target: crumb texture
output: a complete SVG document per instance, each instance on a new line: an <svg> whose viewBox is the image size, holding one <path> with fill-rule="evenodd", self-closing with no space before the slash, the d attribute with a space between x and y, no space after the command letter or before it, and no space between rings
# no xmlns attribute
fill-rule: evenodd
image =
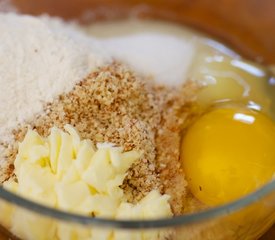
<svg viewBox="0 0 275 240"><path fill-rule="evenodd" d="M75 86L73 90L60 96L52 102L47 104L43 115L39 115L32 121L19 127L14 132L15 142L22 141L28 128L36 129L38 133L47 136L51 127L55 126L63 128L65 124L71 124L78 130L82 138L87 138L96 143L101 142L110 142L123 147L127 151L134 149L142 151L142 158L132 165L122 186L129 202L137 202L153 189L157 189L161 192L171 195L170 203L175 214L183 213L184 198L186 191L186 182L181 168L180 157L180 138L184 123L188 115L189 105L192 101L192 91L196 88L191 84L187 84L181 89L170 88L156 85L151 81L147 81L137 76L126 67L118 63L114 63L105 67L101 67ZM16 154L16 145L8 151L8 159L12 160Z"/></svg>

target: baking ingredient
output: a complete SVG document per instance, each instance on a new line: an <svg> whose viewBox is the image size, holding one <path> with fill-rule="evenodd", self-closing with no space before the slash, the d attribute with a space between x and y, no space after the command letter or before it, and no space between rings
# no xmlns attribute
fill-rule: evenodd
<svg viewBox="0 0 275 240"><path fill-rule="evenodd" d="M266 68L258 64L243 60L229 57L218 54L210 56L209 54L201 54L195 58L192 74L194 79L198 79L202 84L204 86L198 94L197 99L198 103L205 108L214 104L212 103L233 101L247 105L261 111L270 116L274 115L274 110L272 104L275 89L270 82L271 75Z"/></svg>
<svg viewBox="0 0 275 240"><path fill-rule="evenodd" d="M151 78L159 83L170 86L175 86L183 84L188 79L186 78L195 52L195 44L190 40L176 38L178 37L162 34L144 33L142 34L137 34L121 37L115 37L108 39L102 39L102 43L111 54L114 57L129 65L133 69L144 76Z"/></svg>
<svg viewBox="0 0 275 240"><path fill-rule="evenodd" d="M166 21L142 20L133 18L133 19L110 21L103 21L95 22L83 28L90 36L97 37L114 57L129 65L136 72L152 79L158 83L170 86L178 86L184 83L188 80L189 72L190 67L198 50L198 40L200 35L185 27L174 23L170 23Z"/></svg>
<svg viewBox="0 0 275 240"><path fill-rule="evenodd" d="M267 117L261 113L256 111L239 107L228 106L214 109L206 113L197 120L189 129L184 137L182 145L182 159L187 180L192 193L202 202L211 206L222 204L235 200L252 192L268 182L272 180L275 170L275 154L274 150L275 140L275 127L273 122Z"/></svg>
<svg viewBox="0 0 275 240"><path fill-rule="evenodd" d="M45 17L36 17L13 14L6 14L2 13L0 16L0 83L2 91L0 95L0 132L1 140L5 141L9 141L9 132L19 124L41 112L44 104L51 101L59 95L72 89L74 85L85 77L97 67L103 65L111 59L108 56L98 42L94 39L88 37L67 24L57 19Z"/></svg>
<svg viewBox="0 0 275 240"><path fill-rule="evenodd" d="M126 203L123 191L120 187L130 166L140 157L140 153L136 151L123 152L122 148L109 143L99 144L95 148L90 140L81 140L75 129L70 125L65 125L66 132L54 127L51 131L50 135L46 138L41 137L38 133L32 130L28 131L23 142L19 144L19 151L15 161L15 167L16 181L12 178L3 184L4 188L23 196L38 203L70 212L79 213L89 216L103 217L113 219L150 219L173 216L168 202L169 196L160 194L157 190L153 190L140 201L136 204ZM48 231L48 226L55 223L44 224L37 222L35 216L30 218L28 223L31 227L25 228L23 224L19 224L19 220L22 219L22 212L15 210L9 215L10 211L7 211L6 221L10 222L13 233L24 239L54 239L50 234L55 231ZM59 231L58 229L59 239L66 239L67 231ZM92 235L88 239L101 239L91 230ZM106 235L106 239L111 239L112 230ZM82 239L76 229L76 239ZM117 232L117 239L123 239ZM59 224L55 224L54 228L60 228Z"/></svg>

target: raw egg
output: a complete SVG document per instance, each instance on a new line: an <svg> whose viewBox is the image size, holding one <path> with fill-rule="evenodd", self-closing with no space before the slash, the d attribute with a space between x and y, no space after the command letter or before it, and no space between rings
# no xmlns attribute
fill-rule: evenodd
<svg viewBox="0 0 275 240"><path fill-rule="evenodd" d="M201 116L194 124L190 126L183 139L182 146L182 157L183 165L190 189L194 196L207 205L212 206L223 204L237 199L252 192L272 179L275 171L275 126L272 120L262 113L250 109L235 107L230 107L214 108Z"/></svg>
<svg viewBox="0 0 275 240"><path fill-rule="evenodd" d="M191 71L191 79L196 79L204 87L198 92L197 99L198 104L204 109L209 107L214 103L228 102L233 101L245 105L250 105L254 108L268 115L275 120L275 108L273 102L275 102L275 93L274 78L271 72L266 68L258 64L224 55L211 53L212 55L206 52L205 54L200 54L196 57L194 66Z"/></svg>

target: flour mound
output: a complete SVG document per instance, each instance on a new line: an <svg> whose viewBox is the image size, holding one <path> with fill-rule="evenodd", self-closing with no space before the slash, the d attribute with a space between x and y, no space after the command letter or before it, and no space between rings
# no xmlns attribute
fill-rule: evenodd
<svg viewBox="0 0 275 240"><path fill-rule="evenodd" d="M76 83L80 81L98 67L108 63L111 59L97 41L89 37L60 20L46 17L33 17L24 15L8 14L4 13L0 15L0 84L1 88L0 101L0 132L1 140L9 141L10 131L20 123L25 121L43 110L44 103L51 101L60 94L70 91Z"/></svg>

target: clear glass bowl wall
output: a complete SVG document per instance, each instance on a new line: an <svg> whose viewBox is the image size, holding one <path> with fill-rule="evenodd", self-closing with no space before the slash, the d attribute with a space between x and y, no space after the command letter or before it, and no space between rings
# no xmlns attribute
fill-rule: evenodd
<svg viewBox="0 0 275 240"><path fill-rule="evenodd" d="M62 212L42 206L14 195L0 188L0 240L10 239L11 237L5 229L8 229L10 224L5 216L10 211L15 211L20 218L22 228L29 230L30 235L26 238L37 240L33 226L39 224L40 230L45 232L45 240L53 225L65 231L83 234L87 231L91 231L102 236L111 231L118 232L127 239L135 233L141 233L145 236L158 233L167 232L171 233L171 239L179 240L212 239L220 240L224 239L258 239L266 230L272 226L275 220L275 182L271 182L256 192L242 199L230 204L195 214L176 217L172 219L162 219L154 221L114 221L103 219L89 218ZM257 59L269 64L275 64L275 45L269 43L275 40L274 24L275 20L269 9L275 4L270 1L262 1L257 20L252 13L258 8L249 1L240 2L235 0L213 9L209 1L200 0L195 3L191 1L172 1L168 3L163 1L94 1L90 0L72 1L54 1L14 0L14 4L23 12L33 14L48 13L66 18L77 18L83 21L90 21L89 12L93 11L99 14L92 14L100 19L107 17L99 11L99 6L104 5L111 12L116 12L112 17L127 15L134 12L136 16L160 18L188 24L212 34L237 49L245 56L252 59ZM238 9L235 13L232 21L232 10L238 5ZM266 31L270 32L270 37L267 41ZM263 34L263 27L259 29L259 24L264 27L265 34ZM268 10L262 15L263 8ZM243 28L248 31L239 31ZM243 10L245 14L241 14Z"/></svg>
<svg viewBox="0 0 275 240"><path fill-rule="evenodd" d="M111 232L118 234L119 238L115 238L116 240L129 239L144 239L155 240L152 236L160 236L168 233L169 239L178 240L225 240L230 239L234 240L247 239L258 239L267 229L271 227L275 219L275 182L272 182L256 192L242 199L227 205L194 214L181 216L170 219L163 219L148 221L115 221L81 216L67 213L45 207L14 195L0 188L0 221L1 225L0 232L0 240L5 240L13 238L5 229L10 229L10 224L5 216L11 211L16 212L18 227L16 231L18 236L25 236L26 240L32 240L40 239L42 231L44 239L49 239L51 229L57 229L73 236L78 236L81 240L87 231L96 234L94 240ZM135 233L139 235L143 234L144 238L134 238ZM166 239L161 237L156 239ZM35 232L39 232L37 236Z"/></svg>

